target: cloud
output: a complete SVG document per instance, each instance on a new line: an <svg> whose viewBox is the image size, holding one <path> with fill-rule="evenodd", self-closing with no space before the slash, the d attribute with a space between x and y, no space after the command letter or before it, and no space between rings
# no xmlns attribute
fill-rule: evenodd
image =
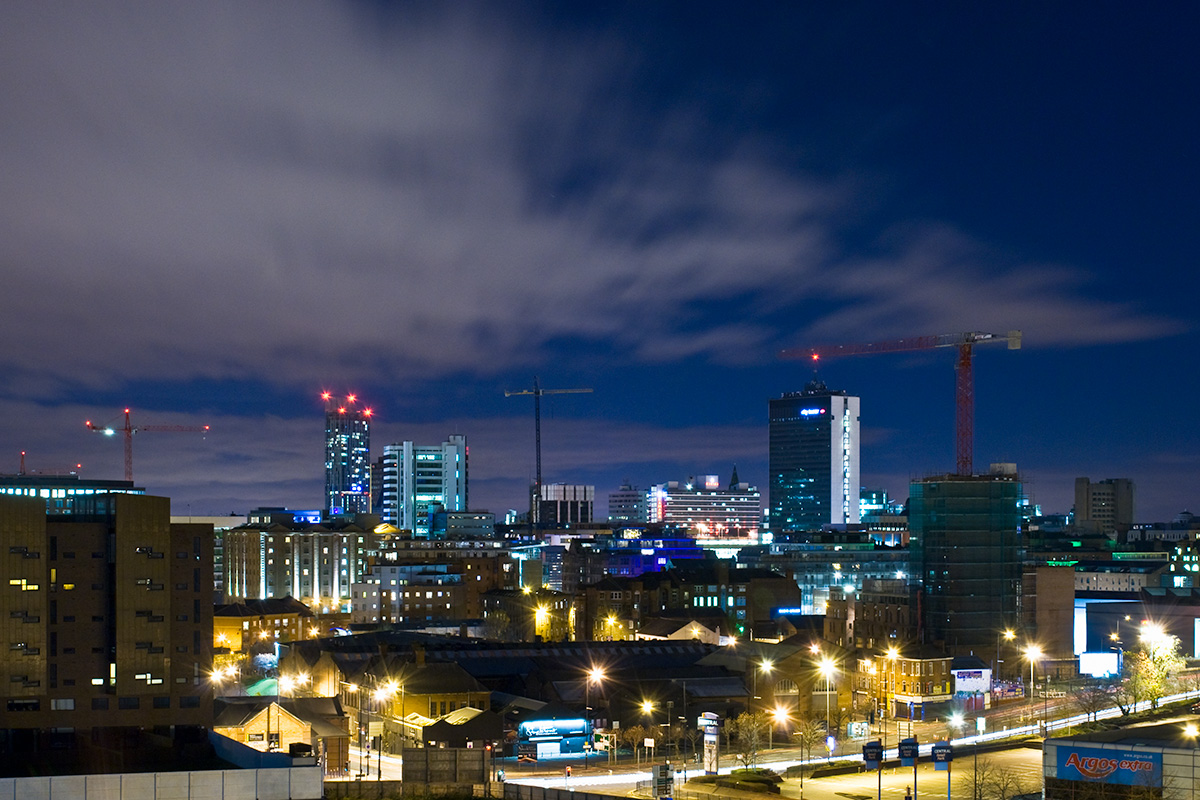
<svg viewBox="0 0 1200 800"><path fill-rule="evenodd" d="M128 380L254 379L292 384L335 376L485 374L537 363L557 340L601 343L631 360L733 359L749 351L768 355L782 335L768 319L813 302L824 303L807 330L813 336L1021 327L1054 343L1139 339L1178 329L1122 303L1098 304L1082 295L1081 276L1055 267L1006 265L953 229L921 225L868 260L839 238L835 219L854 201L850 186L797 173L779 153L787 148L716 120L703 95L675 96L647 107L636 92L656 55L612 34L541 28L519 15L407 12L383 27L336 3L292 6L285 16L266 6L133 3L99 8L85 4L6 6L0 28L0 99L9 110L0 128L8 145L0 155L0 259L10 280L0 303L0 333L10 345L0 360L25 386L105 385Z"/></svg>

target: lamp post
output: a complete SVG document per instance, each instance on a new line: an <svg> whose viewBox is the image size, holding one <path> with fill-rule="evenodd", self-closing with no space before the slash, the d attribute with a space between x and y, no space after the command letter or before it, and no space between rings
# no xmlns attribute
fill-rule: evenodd
<svg viewBox="0 0 1200 800"><path fill-rule="evenodd" d="M765 675L769 676L773 668L773 662L769 659L762 659L757 666L754 673L755 677L755 695L754 700L758 700L762 699L757 694L757 690L756 686L758 673L761 672Z"/></svg>
<svg viewBox="0 0 1200 800"><path fill-rule="evenodd" d="M604 677L604 671L599 667L594 667L585 674L585 723L587 738L585 742L584 753L585 758L584 767L587 768L589 753L594 738L591 718L590 695L590 687L593 681L598 684Z"/></svg>
<svg viewBox="0 0 1200 800"><path fill-rule="evenodd" d="M769 731L769 750L773 750L773 735L775 726L791 719L787 709L782 706L777 705L772 712L772 722Z"/></svg>
<svg viewBox="0 0 1200 800"><path fill-rule="evenodd" d="M643 712L649 717L651 728L654 726L653 714L654 706L653 702L649 700L643 700L641 707ZM636 742L635 747L636 749Z"/></svg>
<svg viewBox="0 0 1200 800"><path fill-rule="evenodd" d="M396 684L391 681L376 689L373 695L376 702L380 704L380 708L377 712L380 718L381 723L378 746L377 747L377 780L381 782L382 776L382 754L384 735L383 727L386 719L382 709L382 704L386 701L394 697L397 690Z"/></svg>
<svg viewBox="0 0 1200 800"><path fill-rule="evenodd" d="M1029 645L1025 651L1025 655L1029 662L1030 666L1030 676L1029 697L1030 715L1031 721L1033 714L1033 697L1035 673L1035 665L1038 659L1042 658L1043 654L1042 650L1037 645Z"/></svg>
<svg viewBox="0 0 1200 800"><path fill-rule="evenodd" d="M1000 666L1003 662L1001 658L1001 638L1008 642L1014 641L1017 632L1009 628L997 633L997 654L993 679L993 683L999 680Z"/></svg>
<svg viewBox="0 0 1200 800"><path fill-rule="evenodd" d="M357 684L343 682L347 693L347 700L350 693L355 695L356 718L358 730L359 756L359 763L358 778L362 778L364 774L363 769L364 730L362 723L362 702L358 694L359 688Z"/></svg>
<svg viewBox="0 0 1200 800"><path fill-rule="evenodd" d="M830 719L831 715L830 706L831 681L836 669L834 661L828 657L824 657L819 664L819 671L825 681L826 709L826 729L828 734L830 727Z"/></svg>

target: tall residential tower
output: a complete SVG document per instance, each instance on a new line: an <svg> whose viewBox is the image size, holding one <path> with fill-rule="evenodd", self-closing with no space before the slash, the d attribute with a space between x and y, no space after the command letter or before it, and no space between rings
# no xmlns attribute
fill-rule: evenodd
<svg viewBox="0 0 1200 800"><path fill-rule="evenodd" d="M829 390L822 382L814 380L801 392L790 392L769 401L770 528L777 531L819 530L824 524L855 524L860 522L859 475L859 398L840 391Z"/></svg>
<svg viewBox="0 0 1200 800"><path fill-rule="evenodd" d="M325 403L326 438L325 443L326 500L325 509L327 515L371 513L371 497L369 447L371 408L361 408L356 395L350 394L343 398L336 398L326 391L322 396Z"/></svg>

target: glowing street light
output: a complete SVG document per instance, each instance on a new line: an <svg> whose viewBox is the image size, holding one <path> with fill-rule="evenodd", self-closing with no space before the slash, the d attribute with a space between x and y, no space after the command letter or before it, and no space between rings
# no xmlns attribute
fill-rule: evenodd
<svg viewBox="0 0 1200 800"><path fill-rule="evenodd" d="M1031 644L1025 648L1025 656L1028 660L1030 665L1030 688L1029 692L1030 704L1030 713L1031 719L1033 714L1033 691L1035 676L1035 663L1042 658L1044 654L1040 647Z"/></svg>
<svg viewBox="0 0 1200 800"><path fill-rule="evenodd" d="M826 710L826 733L830 734L830 700L831 682L833 677L837 670L835 661L827 656L822 658L817 669L825 680Z"/></svg>
<svg viewBox="0 0 1200 800"><path fill-rule="evenodd" d="M768 749L773 749L773 735L775 727L790 720L790 715L788 709L778 704L771 713L772 721L769 730L769 745Z"/></svg>
<svg viewBox="0 0 1200 800"><path fill-rule="evenodd" d="M605 678L605 672L601 667L593 666L585 675L585 723L587 727L587 741L584 750L584 768L588 767L588 758L594 739L592 732L592 718L590 702L590 687L594 681L597 685Z"/></svg>

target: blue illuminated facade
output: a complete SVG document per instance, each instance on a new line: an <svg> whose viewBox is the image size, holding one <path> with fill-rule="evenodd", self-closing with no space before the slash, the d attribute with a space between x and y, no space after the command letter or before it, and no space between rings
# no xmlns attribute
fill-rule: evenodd
<svg viewBox="0 0 1200 800"><path fill-rule="evenodd" d="M335 398L326 393L323 397L325 404L326 437L325 445L326 497L326 514L331 515L365 513L371 513L371 499L369 443L371 409L361 407L355 394L341 398Z"/></svg>

